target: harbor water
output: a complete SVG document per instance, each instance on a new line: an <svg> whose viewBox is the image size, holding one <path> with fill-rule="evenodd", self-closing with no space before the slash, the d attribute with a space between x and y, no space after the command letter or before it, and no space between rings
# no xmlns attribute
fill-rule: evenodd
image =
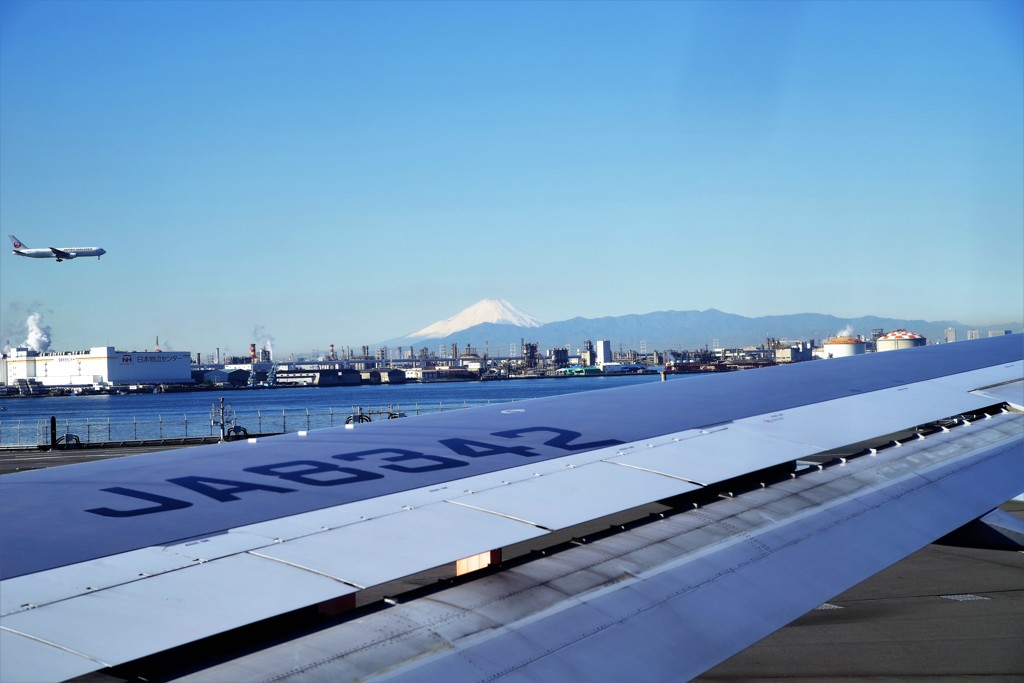
<svg viewBox="0 0 1024 683"><path fill-rule="evenodd" d="M220 434L221 398L228 428L237 427L236 433L269 434L338 426L353 420L375 420L402 415L407 416L659 381L659 375L613 375L597 377L549 378L522 380L424 383L323 388L288 388L118 395L90 395L0 399L0 447L31 446L50 443L50 417L56 418L58 437L91 443L210 437ZM685 375L674 375L672 381L685 381Z"/></svg>

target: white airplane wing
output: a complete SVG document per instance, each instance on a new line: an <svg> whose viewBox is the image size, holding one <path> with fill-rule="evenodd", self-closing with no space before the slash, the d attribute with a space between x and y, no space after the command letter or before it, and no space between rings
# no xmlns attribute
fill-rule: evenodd
<svg viewBox="0 0 1024 683"><path fill-rule="evenodd" d="M1012 336L667 382L119 459L0 477L0 681L61 680L95 671L160 679L235 680L679 680L699 674L847 588L1024 491L1024 337Z"/></svg>
<svg viewBox="0 0 1024 683"><path fill-rule="evenodd" d="M75 254L67 251L52 247L49 247L50 250L56 258L61 259L71 259L75 258Z"/></svg>

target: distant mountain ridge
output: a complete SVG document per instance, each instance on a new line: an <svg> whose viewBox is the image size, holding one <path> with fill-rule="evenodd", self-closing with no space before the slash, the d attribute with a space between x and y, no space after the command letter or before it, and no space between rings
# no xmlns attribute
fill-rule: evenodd
<svg viewBox="0 0 1024 683"><path fill-rule="evenodd" d="M874 329L888 330L905 329L924 335L930 341L944 340L947 327L956 330L958 340L966 340L968 329L978 329L984 337L991 330L1021 332L1022 322L1002 323L978 327L948 320L938 321L912 320L867 316L848 318L816 313L763 316L753 318L709 309L704 311L665 311L588 319L580 317L531 327L499 322L485 322L449 331L443 336L414 338L410 336L384 341L379 345L427 347L432 350L455 343L461 348L471 345L481 353L488 348L492 355L507 355L511 344L518 347L520 340L539 343L542 351L549 348L567 347L573 351L583 346L584 340L610 340L613 348L654 350L703 348L717 342L720 346L737 347L762 344L767 337L791 341L808 340L821 341L844 333L869 337Z"/></svg>

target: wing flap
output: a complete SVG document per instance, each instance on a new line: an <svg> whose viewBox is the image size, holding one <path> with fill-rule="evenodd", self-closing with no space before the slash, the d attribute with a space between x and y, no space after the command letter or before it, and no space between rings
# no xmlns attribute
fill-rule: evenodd
<svg viewBox="0 0 1024 683"><path fill-rule="evenodd" d="M652 441L647 448L621 450L622 454L609 458L610 462L659 473L697 483L703 486L795 459L805 450L811 450L789 441L767 436L759 437L730 425L711 432L684 432L665 440Z"/></svg>
<svg viewBox="0 0 1024 683"><path fill-rule="evenodd" d="M0 627L0 681L15 681L19 683L51 683L56 680L65 680L106 666L103 662L99 662L55 646Z"/></svg>
<svg viewBox="0 0 1024 683"><path fill-rule="evenodd" d="M4 622L6 628L110 664L121 663L180 644L353 592L355 589L328 578L281 563L247 554L242 554L153 577L6 616ZM12 668L12 676L4 680L21 680L32 671L48 671L46 662L27 658L34 668L24 670ZM101 668L84 658L78 674ZM44 676L53 679L64 675L50 670ZM154 629L154 619L158 620L160 626Z"/></svg>
<svg viewBox="0 0 1024 683"><path fill-rule="evenodd" d="M800 407L737 421L736 427L756 436L764 435L804 445L802 456L828 450L907 429L964 412L980 409L992 404L990 399L969 394L965 389L946 386L936 379Z"/></svg>
<svg viewBox="0 0 1024 683"><path fill-rule="evenodd" d="M563 529L608 515L697 489L698 485L657 474L633 469L617 467L609 463L597 462L538 477L507 486L455 498L452 502L520 520L550 530Z"/></svg>
<svg viewBox="0 0 1024 683"><path fill-rule="evenodd" d="M962 388L987 378L965 373L956 387L933 380L740 419L721 426L672 434L632 446L620 447L621 454L610 458L611 462L661 473L706 485L880 436L893 433L964 412L983 408L994 403L991 397L972 395Z"/></svg>
<svg viewBox="0 0 1024 683"><path fill-rule="evenodd" d="M190 566L192 562L182 557L166 553L160 548L153 547L57 568L44 572L7 579L0 583L0 612L4 615L38 607L51 603Z"/></svg>
<svg viewBox="0 0 1024 683"><path fill-rule="evenodd" d="M441 503L378 518L276 545L259 551L259 555L302 567L360 587L374 586L466 557L543 535L543 531L522 523L457 506Z"/></svg>
<svg viewBox="0 0 1024 683"><path fill-rule="evenodd" d="M973 392L977 395L988 397L995 400L1005 402L1011 405L1018 410L1024 411L1024 380L1017 380L1017 381L1001 383L996 385L977 390Z"/></svg>
<svg viewBox="0 0 1024 683"><path fill-rule="evenodd" d="M968 372L956 373L935 378L936 382L947 385L952 388L967 391L973 391L979 388L1006 382L1008 378L1019 379L1024 375L1024 361L1017 360L1013 361L976 369Z"/></svg>

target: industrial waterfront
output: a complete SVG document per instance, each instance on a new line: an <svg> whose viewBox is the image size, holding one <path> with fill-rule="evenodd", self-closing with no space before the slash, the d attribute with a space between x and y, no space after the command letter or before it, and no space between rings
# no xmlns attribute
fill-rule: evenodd
<svg viewBox="0 0 1024 683"><path fill-rule="evenodd" d="M598 327L563 329L558 336L582 342L546 345L540 324L505 301L483 300L454 317L401 339L382 343L376 348L329 345L328 351L301 355L275 353L271 338L253 331L262 341L248 343L248 354L222 353L220 346L211 354L162 348L158 335L152 349L130 350L111 345L59 351L51 349L50 332L35 312L25 322L28 333L21 346L6 345L0 361L0 398L197 391L309 387L332 388L364 385L585 377L615 375L716 373L918 347L929 343L924 335L902 328L871 327L871 334L856 334L850 322L834 335L776 337L767 332L759 339L751 333L728 332L734 340L743 339L743 346L732 346L713 336L701 346L687 347L667 341L666 324L674 336L685 335L695 321L684 316L647 328L660 343L632 342L645 329L639 319L631 319L627 329L607 319ZM518 336L520 341L493 345L479 326L486 323ZM477 340L484 335L483 347L454 341L427 344L437 334L450 341L455 334ZM957 328L947 326L939 344L957 341ZM982 330L967 330L967 339L981 339ZM1009 334L1013 329L989 330L988 337ZM775 320L782 330L807 330L814 326L788 327ZM731 326L720 320L710 330L729 330Z"/></svg>
<svg viewBox="0 0 1024 683"><path fill-rule="evenodd" d="M296 387L322 387L487 380L510 380L652 374L692 374L721 372L923 346L926 338L900 329L887 334L876 328L870 340L847 337L831 338L816 348L814 341L785 342L767 337L759 346L659 351L613 350L610 340L586 341L574 356L567 348L553 348L542 354L538 343L522 342L519 355L505 357L481 356L468 344L462 354L454 343L448 351L449 356L432 355L425 347L417 357L400 350L395 357L384 347L373 357L366 346L358 358L350 351L341 358L332 347L328 355L317 360L283 361L274 358L271 348L259 350L251 343L249 357L233 357L206 365L188 352L122 351L111 345L70 352L42 352L26 346L12 349L0 365L0 397L115 394Z"/></svg>

